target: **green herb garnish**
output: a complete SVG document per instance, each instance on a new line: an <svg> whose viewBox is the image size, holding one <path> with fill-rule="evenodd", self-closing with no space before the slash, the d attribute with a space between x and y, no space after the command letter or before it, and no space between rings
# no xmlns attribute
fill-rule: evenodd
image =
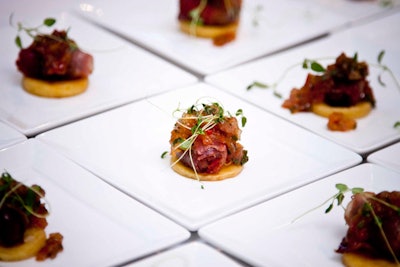
<svg viewBox="0 0 400 267"><path fill-rule="evenodd" d="M44 199L44 195L42 195L42 189L38 185L34 185L30 187L27 187L26 193L21 196L19 189L25 186L23 184L14 180L8 172L3 172L0 179L0 208L7 203L13 203L13 205L18 205L26 211L27 213L39 218L45 218L48 214L41 214L36 212L35 208L37 197Z"/></svg>
<svg viewBox="0 0 400 267"><path fill-rule="evenodd" d="M198 100L195 104L186 109L177 108L173 113L177 120L177 125L191 131L191 135L186 139L179 137L172 141L173 150L181 149L183 152L180 156L172 165L176 164L188 153L191 155L192 146L198 136L206 134L214 128L218 124L224 122L226 117L233 117L230 113L225 111L223 107L218 102L202 103ZM247 120L242 109L238 109L235 113L235 117L240 117L242 127L245 127ZM195 120L195 123L189 125L185 124L185 120ZM245 152L242 161L246 162L248 158ZM195 168L193 167L193 171L194 171L198 181L200 181ZM191 163L194 167L194 162L190 156ZM232 138L237 141L238 137L237 136Z"/></svg>
<svg viewBox="0 0 400 267"><path fill-rule="evenodd" d="M15 39L15 44L16 44L18 48L22 49L23 47L20 35L19 34L20 32L24 32L33 39L35 39L36 35L40 34L40 28L44 27L44 26L49 27L53 26L56 22L56 19L52 18L45 18L41 24L35 27L26 27L20 22L17 23L17 29L18 33ZM11 14L9 20L10 25L13 26L12 18L13 20L13 14Z"/></svg>
<svg viewBox="0 0 400 267"><path fill-rule="evenodd" d="M23 49L22 39L21 38L20 33L23 32L33 39L34 40L36 40L40 35L45 36L59 42L67 42L71 49L76 49L78 48L75 42L69 39L68 38L68 34L66 34L65 38L63 38L50 34L44 34L40 32L41 28L46 27L50 28L51 27L56 23L56 19L54 18L49 17L44 19L41 24L35 27L26 27L20 22L18 22L16 26L17 30L17 35L14 40L16 45L19 49ZM13 14L11 14L9 20L10 25L14 27L13 22ZM65 32L68 33L68 30Z"/></svg>

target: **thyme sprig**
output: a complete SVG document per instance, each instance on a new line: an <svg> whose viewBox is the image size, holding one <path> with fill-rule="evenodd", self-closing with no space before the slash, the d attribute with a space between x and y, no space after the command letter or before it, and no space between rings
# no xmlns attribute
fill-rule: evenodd
<svg viewBox="0 0 400 267"><path fill-rule="evenodd" d="M18 189L25 185L17 181L6 171L2 173L0 180L0 209L5 205L6 201L10 203L17 203L26 210L27 213L39 218L45 218L49 214L42 214L35 212L34 208L36 195L37 196L44 200L44 196L41 192L41 188L37 185L34 185L28 188L26 195L22 196L18 193Z"/></svg>

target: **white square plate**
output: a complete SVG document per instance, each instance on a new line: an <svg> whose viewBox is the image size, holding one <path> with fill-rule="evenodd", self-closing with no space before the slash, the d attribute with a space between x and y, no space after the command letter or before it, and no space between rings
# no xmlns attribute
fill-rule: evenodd
<svg viewBox="0 0 400 267"><path fill-rule="evenodd" d="M206 81L214 85L237 95L277 115L338 143L360 154L364 154L400 139L400 131L394 128L394 123L400 119L400 89L396 85L394 80L386 72L382 74L382 81L387 85L383 87L378 81L378 76L382 70L371 65L376 64L378 55L382 49L385 53L382 63L390 67L396 77L400 79L400 66L398 58L400 57L400 28L392 25L400 25L400 12L370 24L348 30L280 54L266 58L214 75L206 77ZM302 69L301 64L305 59L316 59L325 66L333 63L335 58L343 52L352 57L357 51L359 60L366 60L370 65L370 73L368 78L376 99L376 108L367 116L357 121L357 129L349 132L334 132L327 129L328 120L308 112L291 114L289 110L281 107L283 100L288 97L292 88L300 88L304 83L309 70ZM283 79L278 85L277 91L283 95L282 99L274 96L271 89L252 88L249 92L246 87L256 81L271 85L279 80L286 73Z"/></svg>
<svg viewBox="0 0 400 267"><path fill-rule="evenodd" d="M117 265L165 248L183 241L189 238L189 232L171 221L105 183L100 179L34 139L30 139L22 144L0 151L0 170L7 171L17 180L27 185L39 184L46 192L46 199L50 209L46 233L60 232L64 237L63 243L64 249L54 260L48 260L44 262L37 262L33 259L12 263L1 262L1 266L101 266Z"/></svg>
<svg viewBox="0 0 400 267"><path fill-rule="evenodd" d="M400 188L400 174L374 164L363 164L308 185L229 217L204 227L199 230L200 237L227 252L247 262L253 266L274 266L279 267L288 266L315 266L338 267L343 266L340 254L335 252L347 230L344 219L344 213L341 207L336 206L327 214L323 213L330 203L320 208L313 210L338 192L334 185L338 183L343 183L350 187L361 187L365 190L378 193L384 190L392 191ZM346 206L350 198L350 194L345 196L343 204Z"/></svg>
<svg viewBox="0 0 400 267"><path fill-rule="evenodd" d="M82 2L77 9L83 16L127 37L145 47L201 75L214 73L250 60L303 42L327 33L333 28L343 24L343 18L327 9L314 4L306 4L301 1L291 0L259 0L243 1L240 23L236 40L221 47L214 46L210 39L195 38L179 31L178 18L179 0L127 1L87 0ZM254 26L253 21L258 20L258 26ZM261 6L261 11L257 11Z"/></svg>
<svg viewBox="0 0 400 267"><path fill-rule="evenodd" d="M33 135L49 129L132 101L188 84L194 83L198 79L193 76L149 53L100 29L81 19L75 17L65 12L54 14L47 14L58 19L53 28L64 29L70 27L69 36L77 42L80 47L93 55L94 59L94 72L89 78L90 83L87 91L82 94L72 97L57 99L53 99L34 96L24 91L21 85L21 74L17 69L15 62L19 51L14 41L18 31L10 26L0 28L0 32L3 41L0 47L0 55L2 59L0 63L0 118L26 135ZM40 25L44 18L30 17L20 17L16 10L13 18L14 24L21 20L25 26L35 26ZM33 41L29 38L23 38L23 47L27 46ZM43 28L44 33L51 30ZM27 36L21 34L21 38Z"/></svg>
<svg viewBox="0 0 400 267"><path fill-rule="evenodd" d="M16 130L1 122L0 123L0 149L13 145L26 140L27 138L22 134Z"/></svg>
<svg viewBox="0 0 400 267"><path fill-rule="evenodd" d="M150 257L132 264L127 265L126 267L146 267L144 266L153 267L205 267L214 266L233 267L237 267L242 266L219 251L207 245L202 242L195 241L166 251Z"/></svg>
<svg viewBox="0 0 400 267"><path fill-rule="evenodd" d="M368 156L367 161L370 162L385 166L386 167L400 172L400 142L397 143L392 145L391 145L380 150L376 151Z"/></svg>
<svg viewBox="0 0 400 267"><path fill-rule="evenodd" d="M176 90L122 107L39 135L38 139L48 144L123 191L140 200L191 230L195 230L205 224L254 204L361 162L361 157L355 153L313 134L217 89L205 84L198 84L193 86ZM248 150L250 159L240 174L235 178L217 182L205 182L203 190L198 181L182 177L174 172L169 165L171 161L167 158L161 158L161 154L170 149L169 141L171 132L176 121L171 112L179 107L188 108L202 97L210 97L220 102L231 114L242 108L248 121L243 131L241 144Z"/></svg>

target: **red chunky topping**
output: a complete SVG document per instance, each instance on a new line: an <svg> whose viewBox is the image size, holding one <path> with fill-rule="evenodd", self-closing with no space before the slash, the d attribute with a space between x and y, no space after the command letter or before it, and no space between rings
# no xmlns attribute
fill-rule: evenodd
<svg viewBox="0 0 400 267"><path fill-rule="evenodd" d="M365 101L375 105L375 99L371 88L366 78L368 74L368 65L364 62L358 62L356 58L351 58L342 53L336 60L334 64L328 66L324 74L320 76L309 74L303 87L299 89L295 88L292 90L289 98L285 100L282 106L288 109L292 112L311 111L312 104L317 103L325 103L330 106L337 107L349 107Z"/></svg>
<svg viewBox="0 0 400 267"><path fill-rule="evenodd" d="M384 191L378 194L368 192L360 193L354 195L352 201L349 203L345 213L345 219L348 226L348 231L337 250L340 253L350 252L359 253L370 257L383 258L394 261L393 252L397 258L400 258L400 191L394 191L392 192ZM381 230L378 226L381 225Z"/></svg>
<svg viewBox="0 0 400 267"><path fill-rule="evenodd" d="M231 23L238 22L241 5L242 0L206 0L206 4L200 13L200 17L202 25L212 25L216 26L221 25L226 25ZM179 4L180 10L178 18L179 20L188 21L192 21L193 17L191 16L191 12L202 5L200 0L180 0Z"/></svg>
<svg viewBox="0 0 400 267"><path fill-rule="evenodd" d="M16 64L18 68L25 76L38 79L51 81L64 80L71 80L89 77L93 70L93 57L79 49L74 41L69 39L66 32L54 30L52 34L48 35L37 35L30 46L20 51Z"/></svg>
<svg viewBox="0 0 400 267"><path fill-rule="evenodd" d="M248 160L247 156L247 152L239 142L241 132L236 117L223 116L223 108L216 104L212 105L205 105L203 110L191 110L184 114L175 125L171 133L170 143L172 148L172 153L175 158L181 158L180 161L186 166L196 170L199 173L203 173L214 174L219 172L223 166L231 164L238 165L242 165ZM192 137L194 133L196 137L190 147L181 148ZM211 116L216 116L214 120L205 119ZM209 128L205 125L214 125ZM203 128L207 129L203 133Z"/></svg>

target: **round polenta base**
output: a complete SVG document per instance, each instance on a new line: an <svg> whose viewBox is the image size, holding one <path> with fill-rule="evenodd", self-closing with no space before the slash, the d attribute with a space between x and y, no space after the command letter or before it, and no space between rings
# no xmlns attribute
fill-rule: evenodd
<svg viewBox="0 0 400 267"><path fill-rule="evenodd" d="M41 97L58 98L68 97L72 96L77 95L83 92L87 89L89 83L88 78L83 78L74 80L58 81L48 81L36 79L28 77L23 77L22 81L22 85L25 90L26 91L34 95L41 96Z"/></svg>
<svg viewBox="0 0 400 267"><path fill-rule="evenodd" d="M342 260L343 264L347 267L400 267L396 263L387 261L388 260L381 259L377 259L366 257L362 255L354 253L344 253L342 256Z"/></svg>
<svg viewBox="0 0 400 267"><path fill-rule="evenodd" d="M179 21L180 30L185 33L199 37L206 38L215 38L223 35L232 33L235 34L237 30L238 26L237 22L222 26L199 25L194 25L190 22L186 21Z"/></svg>
<svg viewBox="0 0 400 267"><path fill-rule="evenodd" d="M18 261L27 259L36 256L40 249L45 245L46 241L46 234L43 228L30 228L25 231L24 238L24 243L16 246L8 247L0 247L0 261Z"/></svg>
<svg viewBox="0 0 400 267"><path fill-rule="evenodd" d="M202 181L218 181L226 179L235 177L236 176L242 171L243 167L242 165L233 165L233 164L225 166L218 173L214 174L207 174L195 173L192 168L190 168L184 165L180 162L176 162L177 159L173 158L171 160L172 168L175 172L185 177Z"/></svg>
<svg viewBox="0 0 400 267"><path fill-rule="evenodd" d="M350 107L333 107L328 105L324 103L316 103L312 104L312 112L318 115L325 117L329 117L332 113L337 112L344 114L345 116L349 118L356 119L364 117L369 114L372 109L372 106L370 102L362 102Z"/></svg>

